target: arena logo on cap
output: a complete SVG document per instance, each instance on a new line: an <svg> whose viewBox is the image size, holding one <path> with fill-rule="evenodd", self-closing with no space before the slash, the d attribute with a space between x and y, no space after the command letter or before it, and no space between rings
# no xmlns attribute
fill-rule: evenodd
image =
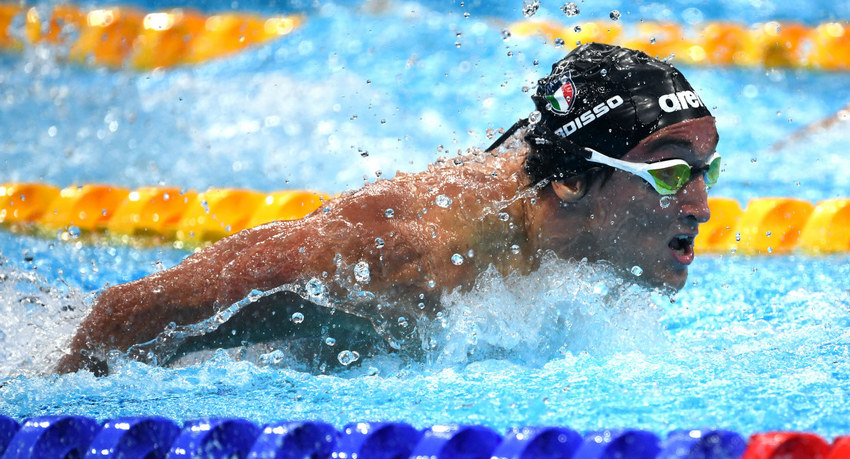
<svg viewBox="0 0 850 459"><path fill-rule="evenodd" d="M658 100L659 105L664 112L670 113L691 108L697 108L704 105L704 104L698 95L692 91L687 90L660 96Z"/></svg>
<svg viewBox="0 0 850 459"><path fill-rule="evenodd" d="M576 87L572 80L570 73L568 72L561 80L562 85L552 94L545 96L546 99L549 103L553 112L560 114L567 114L574 102L578 92Z"/></svg>

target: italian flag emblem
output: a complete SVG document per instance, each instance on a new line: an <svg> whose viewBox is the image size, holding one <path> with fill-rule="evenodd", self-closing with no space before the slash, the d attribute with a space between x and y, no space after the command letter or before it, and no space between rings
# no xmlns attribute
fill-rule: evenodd
<svg viewBox="0 0 850 459"><path fill-rule="evenodd" d="M560 114L566 114L573 104L577 95L577 91L570 75L568 73L563 80L562 86L553 94L545 96L546 100L550 103L553 111Z"/></svg>

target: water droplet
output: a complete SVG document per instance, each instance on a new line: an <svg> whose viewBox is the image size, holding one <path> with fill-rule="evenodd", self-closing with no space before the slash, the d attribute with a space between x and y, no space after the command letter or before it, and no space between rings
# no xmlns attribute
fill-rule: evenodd
<svg viewBox="0 0 850 459"><path fill-rule="evenodd" d="M510 249L513 254L519 254L520 250L520 247L516 244L512 244L514 245L511 245Z"/></svg>
<svg viewBox="0 0 850 459"><path fill-rule="evenodd" d="M429 288L434 288L436 284L435 281L431 280L429 280L427 284Z"/></svg>
<svg viewBox="0 0 850 459"><path fill-rule="evenodd" d="M375 242L376 248L380 249L384 247L385 243L385 241L381 238L379 237L375 239Z"/></svg>
<svg viewBox="0 0 850 459"><path fill-rule="evenodd" d="M406 318L402 316L398 318L398 325L403 328L405 328L409 326L408 322Z"/></svg>
<svg viewBox="0 0 850 459"><path fill-rule="evenodd" d="M314 278L307 282L306 286L307 293L311 296L315 298L321 299L324 295L324 286L320 280Z"/></svg>
<svg viewBox="0 0 850 459"><path fill-rule="evenodd" d="M607 74L607 69L601 69L601 71L600 72L602 76L606 76Z"/></svg>
<svg viewBox="0 0 850 459"><path fill-rule="evenodd" d="M756 162L757 164L757 158L753 157L752 159L751 157L751 163L755 164Z"/></svg>
<svg viewBox="0 0 850 459"><path fill-rule="evenodd" d="M773 252L773 248L772 247L768 247L767 250L768 253L772 253Z"/></svg>
<svg viewBox="0 0 850 459"><path fill-rule="evenodd" d="M464 15L465 18L469 18L470 16L471 15L467 12L465 12Z"/></svg>
<svg viewBox="0 0 850 459"><path fill-rule="evenodd" d="M565 43L563 39L564 38L556 38L554 42L555 46L558 47L563 47Z"/></svg>
<svg viewBox="0 0 850 459"><path fill-rule="evenodd" d="M578 25L577 24L574 28L574 32L579 33L582 31L581 27Z"/></svg>
<svg viewBox="0 0 850 459"><path fill-rule="evenodd" d="M509 30L505 29L503 29L501 33L502 35L503 41L506 41L510 39L511 37L511 33Z"/></svg>
<svg viewBox="0 0 850 459"><path fill-rule="evenodd" d="M510 218L509 214L505 212L500 212L498 215L499 220L503 222L507 222Z"/></svg>
<svg viewBox="0 0 850 459"><path fill-rule="evenodd" d="M651 37L650 39L650 43L653 44L657 43L656 42L656 38L655 37Z"/></svg>
<svg viewBox="0 0 850 459"><path fill-rule="evenodd" d="M609 15L610 19L614 21L616 21L620 19L620 12L617 10L612 10Z"/></svg>
<svg viewBox="0 0 850 459"><path fill-rule="evenodd" d="M291 321L296 324L301 324L304 320L304 315L300 312L294 312L291 317Z"/></svg>
<svg viewBox="0 0 850 459"><path fill-rule="evenodd" d="M769 237L773 234L772 233L771 231L766 231L766 236Z"/></svg>
<svg viewBox="0 0 850 459"><path fill-rule="evenodd" d="M540 4L539 0L524 0L523 5L522 12L525 17L531 17L535 15L539 8Z"/></svg>
<svg viewBox="0 0 850 459"><path fill-rule="evenodd" d="M338 360L342 365L347 366L359 360L360 355L357 351L345 350L338 354Z"/></svg>
<svg viewBox="0 0 850 459"><path fill-rule="evenodd" d="M358 149L359 153L360 153L361 157L368 157L369 155L368 151L360 149Z"/></svg>
<svg viewBox="0 0 850 459"><path fill-rule="evenodd" d="M327 337L325 341L325 344L332 347L333 346L337 343L336 342L335 338L329 337Z"/></svg>
<svg viewBox="0 0 850 459"><path fill-rule="evenodd" d="M741 240L741 236L740 232L736 232L735 237L736 242L740 242Z"/></svg>
<svg viewBox="0 0 850 459"><path fill-rule="evenodd" d="M464 257L461 255L457 253L455 253L451 258L451 262L455 265L457 266L462 265L464 261Z"/></svg>
<svg viewBox="0 0 850 459"><path fill-rule="evenodd" d="M659 203L662 208L668 208L672 202L673 198L669 196L662 196L660 199Z"/></svg>
<svg viewBox="0 0 850 459"><path fill-rule="evenodd" d="M529 115L528 119L529 123L533 125L539 123L542 118L542 113L537 110L533 110Z"/></svg>
<svg viewBox="0 0 850 459"><path fill-rule="evenodd" d="M79 237L81 235L81 231L78 227L71 225L70 227L69 225L67 232L70 238L75 239Z"/></svg>
<svg viewBox="0 0 850 459"><path fill-rule="evenodd" d="M442 208L447 208L451 206L452 202L453 202L451 198L445 195L441 194L435 198L436 205Z"/></svg>
<svg viewBox="0 0 850 459"><path fill-rule="evenodd" d="M643 271L641 267L636 265L631 268L630 272L634 275L638 277L639 277L642 275Z"/></svg>
<svg viewBox="0 0 850 459"><path fill-rule="evenodd" d="M578 6L575 2L569 2L562 5L561 9L566 16L570 17L578 15L580 12Z"/></svg>
<svg viewBox="0 0 850 459"><path fill-rule="evenodd" d="M417 305L420 310L424 310L425 309L425 305L424 302L419 302L421 303L417 303L419 304Z"/></svg>
<svg viewBox="0 0 850 459"><path fill-rule="evenodd" d="M393 218L394 216L394 209L390 208L385 210L385 216L388 218Z"/></svg>
<svg viewBox="0 0 850 459"><path fill-rule="evenodd" d="M354 268L354 272L355 280L360 283L365 284L369 283L371 279L370 276L369 264L365 261L361 261L356 264Z"/></svg>

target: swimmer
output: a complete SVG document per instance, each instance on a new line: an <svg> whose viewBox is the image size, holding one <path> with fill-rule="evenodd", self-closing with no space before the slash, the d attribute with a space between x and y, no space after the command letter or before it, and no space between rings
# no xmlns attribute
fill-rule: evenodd
<svg viewBox="0 0 850 459"><path fill-rule="evenodd" d="M214 332L188 339L167 358L195 349L223 347L290 336L302 325L320 338L323 320L341 316L353 318L337 329L354 341L377 335L389 348L403 348L416 318L433 318L439 312L441 292L471 288L479 275L492 266L502 274L535 272L545 254L553 252L562 259L605 261L626 273L637 265L642 271L639 281L653 288L676 290L684 287L699 226L710 218L706 191L717 181L720 166L715 121L696 92L676 68L634 50L594 43L577 47L553 66L552 74L540 80L533 101L537 109L503 134L488 150L432 165L422 173L401 173L325 202L321 209L300 220L274 222L237 233L193 255L175 267L129 283L108 288L100 294L57 367L60 373L86 368L98 374L105 372L104 355L109 349L125 352L134 345L155 340L165 329L200 323L251 295L286 287L279 293L248 304ZM320 303L319 314L295 314L309 303ZM306 358L325 359L316 354Z"/></svg>

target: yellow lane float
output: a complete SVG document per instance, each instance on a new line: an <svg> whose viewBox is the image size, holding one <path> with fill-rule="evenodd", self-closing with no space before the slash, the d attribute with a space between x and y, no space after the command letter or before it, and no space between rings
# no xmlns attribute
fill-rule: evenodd
<svg viewBox="0 0 850 459"><path fill-rule="evenodd" d="M214 188L200 193L173 187L143 187L132 191L122 187L93 184L68 187L61 190L51 185L35 183L0 183L0 224L15 230L28 229L51 235L57 231L106 232L112 240L126 243L147 242L172 242L179 247L192 247L207 244L239 231L273 221L299 219L320 208L331 195L303 190L283 190L266 194L251 190ZM699 253L762 255L801 253L813 255L850 252L850 198L828 199L815 204L796 198L754 198L743 207L734 199L715 197L708 200L712 219L701 226L694 248Z"/></svg>
<svg viewBox="0 0 850 459"><path fill-rule="evenodd" d="M114 67L128 66L140 70L145 70L197 63L232 54L250 46L261 44L289 34L302 24L301 16L283 16L265 17L242 13L207 15L189 9L177 9L148 13L132 7L113 7L85 10L70 4L25 9L14 4L0 3L0 49L20 50L24 45L17 36L10 34L9 27L17 16L22 15L26 27L22 36L32 44L68 45L68 59L76 62Z"/></svg>

